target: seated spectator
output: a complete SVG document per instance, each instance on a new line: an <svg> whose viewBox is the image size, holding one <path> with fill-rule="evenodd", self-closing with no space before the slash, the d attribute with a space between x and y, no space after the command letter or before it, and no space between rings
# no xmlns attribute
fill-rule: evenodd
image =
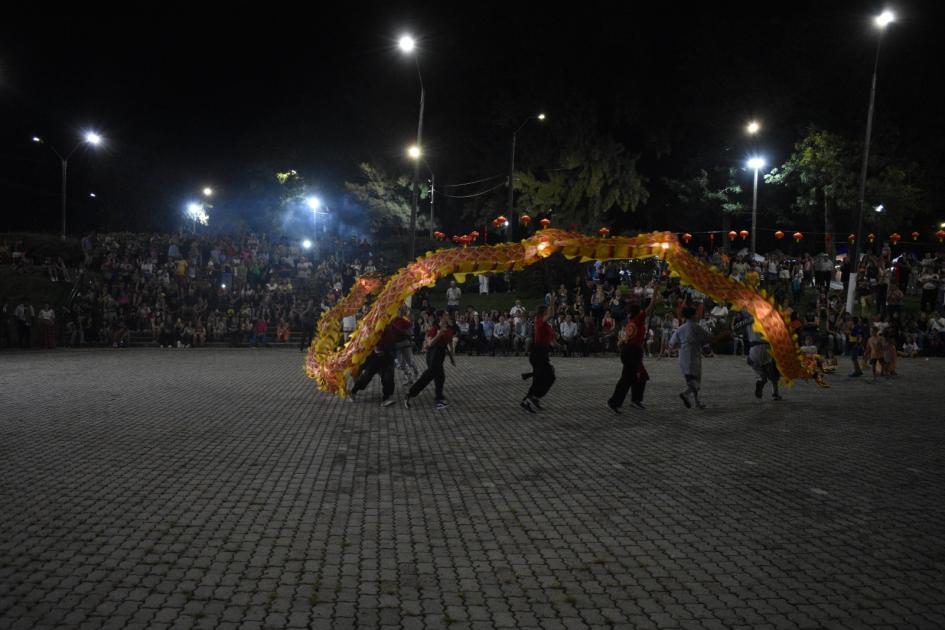
<svg viewBox="0 0 945 630"><path fill-rule="evenodd" d="M589 314L584 317L580 330L580 335L579 340L582 354L586 357L596 349L597 331L597 327L593 315Z"/></svg>
<svg viewBox="0 0 945 630"><path fill-rule="evenodd" d="M504 354L508 354L507 353L511 347L511 326L504 315L500 315L498 321L495 326L494 333L494 340L495 348L497 348Z"/></svg>
<svg viewBox="0 0 945 630"><path fill-rule="evenodd" d="M494 355L495 351L494 342L494 329L495 325L490 314L486 313L480 325L480 332L481 336L480 341L480 351Z"/></svg>
<svg viewBox="0 0 945 630"><path fill-rule="evenodd" d="M611 350L616 338L616 322L609 311L606 311L602 319L599 335L599 342L604 351L607 352Z"/></svg>
<svg viewBox="0 0 945 630"><path fill-rule="evenodd" d="M111 332L111 344L113 348L122 348L127 347L130 342L130 333L129 331L123 322L119 322Z"/></svg>
<svg viewBox="0 0 945 630"><path fill-rule="evenodd" d="M512 349L517 357L520 352L528 354L531 338L527 326L527 321L523 310L523 314L514 317L512 323ZM516 305L520 306L519 301Z"/></svg>
<svg viewBox="0 0 945 630"><path fill-rule="evenodd" d="M277 326L277 341L281 343L289 342L290 338L290 327L288 322L283 317L279 322Z"/></svg>
<svg viewBox="0 0 945 630"><path fill-rule="evenodd" d="M567 314L560 325L560 337L566 358L572 356L578 340L579 334L579 328L577 323L573 319L572 315Z"/></svg>
<svg viewBox="0 0 945 630"><path fill-rule="evenodd" d="M198 320L193 330L193 347L198 347L205 346L207 341L207 329L202 320Z"/></svg>

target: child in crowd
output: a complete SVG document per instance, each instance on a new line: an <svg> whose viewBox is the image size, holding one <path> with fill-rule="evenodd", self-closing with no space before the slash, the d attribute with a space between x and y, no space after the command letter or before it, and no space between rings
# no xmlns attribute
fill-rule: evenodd
<svg viewBox="0 0 945 630"><path fill-rule="evenodd" d="M897 369L897 352L894 335L892 330L886 330L884 337L884 351L885 373L886 377L893 376L898 376Z"/></svg>
<svg viewBox="0 0 945 630"><path fill-rule="evenodd" d="M871 335L867 341L865 356L867 357L872 368L873 380L879 375L883 375L885 366L885 340L880 334L879 328L874 326L871 331Z"/></svg>
<svg viewBox="0 0 945 630"><path fill-rule="evenodd" d="M909 335L903 345L903 349L902 356L909 358L915 358L918 353L918 347L914 335Z"/></svg>

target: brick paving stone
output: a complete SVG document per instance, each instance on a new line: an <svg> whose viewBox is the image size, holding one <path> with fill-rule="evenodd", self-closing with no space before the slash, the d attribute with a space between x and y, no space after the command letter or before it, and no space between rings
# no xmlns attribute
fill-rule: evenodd
<svg viewBox="0 0 945 630"><path fill-rule="evenodd" d="M223 348L166 353L158 350L3 352L0 370L0 628L341 628L354 627L449 628L937 628L945 626L945 464L942 460L945 361L901 361L899 380L874 384L831 376L829 391L802 384L787 390L781 403L754 400L752 374L740 358L721 357L704 362L706 410L684 410L675 398L681 381L674 361L648 360L647 410L614 415L603 405L620 371L617 358L554 358L558 379L539 415L523 415L517 407L523 384L509 377L528 367L523 357L462 357L446 370L450 409L437 413L425 392L411 410L377 407L379 384L372 384L354 405L320 394L302 373L300 354L276 350L251 353Z"/></svg>

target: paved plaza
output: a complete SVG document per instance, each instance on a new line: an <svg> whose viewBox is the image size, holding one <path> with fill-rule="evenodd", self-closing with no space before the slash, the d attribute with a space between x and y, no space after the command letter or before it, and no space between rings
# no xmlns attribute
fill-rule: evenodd
<svg viewBox="0 0 945 630"><path fill-rule="evenodd" d="M446 366L449 410L434 411L431 385L408 412L401 405L380 410L377 382L352 404L321 394L302 372L300 352L274 349L128 350L0 353L0 629L19 628L752 628L944 628L945 609L945 362L902 359L898 380L874 383L834 376L829 391L805 383L787 390L781 403L753 398L753 374L740 357L705 360L704 410L684 410L676 394L684 387L674 360L649 360L648 410L613 415L604 404L620 369L616 358L554 358L558 378L542 413L531 416L519 409L525 358L458 357L459 367Z"/></svg>

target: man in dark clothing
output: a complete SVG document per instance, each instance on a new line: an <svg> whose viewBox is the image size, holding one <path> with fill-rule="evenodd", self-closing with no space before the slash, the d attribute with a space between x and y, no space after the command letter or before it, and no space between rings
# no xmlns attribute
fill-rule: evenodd
<svg viewBox="0 0 945 630"><path fill-rule="evenodd" d="M310 300L305 309L301 314L302 332L300 346L300 351L305 351L310 345L315 332L316 320L316 311L312 300Z"/></svg>
<svg viewBox="0 0 945 630"><path fill-rule="evenodd" d="M366 387L377 373L381 373L382 391L382 398L381 407L385 407L396 403L391 397L394 392L394 354L397 343L407 337L410 331L410 322L402 317L397 317L385 328L378 343L370 357L366 360L361 372L350 392L349 400L353 402L355 395Z"/></svg>
<svg viewBox="0 0 945 630"><path fill-rule="evenodd" d="M646 324L651 314L659 294L658 290L654 290L653 297L644 311L638 304L631 304L627 323L623 329L618 343L621 348L621 360L623 367L621 377L616 386L613 394L607 403L611 410L618 414L628 392L631 391L631 405L639 409L644 409L642 402L646 383L649 377L643 363L643 348L646 336Z"/></svg>
<svg viewBox="0 0 945 630"><path fill-rule="evenodd" d="M437 311L437 317L438 323L430 327L424 340L427 368L414 383L409 390L404 400L404 407L410 409L410 399L416 397L432 380L435 385L436 410L441 410L448 406L443 393L443 389L445 381L445 372L443 368L443 363L447 355L455 367L455 360L452 353L452 341L454 334L448 313L444 311Z"/></svg>
<svg viewBox="0 0 945 630"><path fill-rule="evenodd" d="M533 378L532 384L526 395L520 403L521 407L530 413L535 413L535 409L542 409L540 399L549 391L555 380L554 367L550 364L549 349L555 345L555 334L551 325L544 320L549 309L545 304L539 306L536 312L533 341L529 353L529 361L533 369L531 373L522 374L523 379Z"/></svg>

